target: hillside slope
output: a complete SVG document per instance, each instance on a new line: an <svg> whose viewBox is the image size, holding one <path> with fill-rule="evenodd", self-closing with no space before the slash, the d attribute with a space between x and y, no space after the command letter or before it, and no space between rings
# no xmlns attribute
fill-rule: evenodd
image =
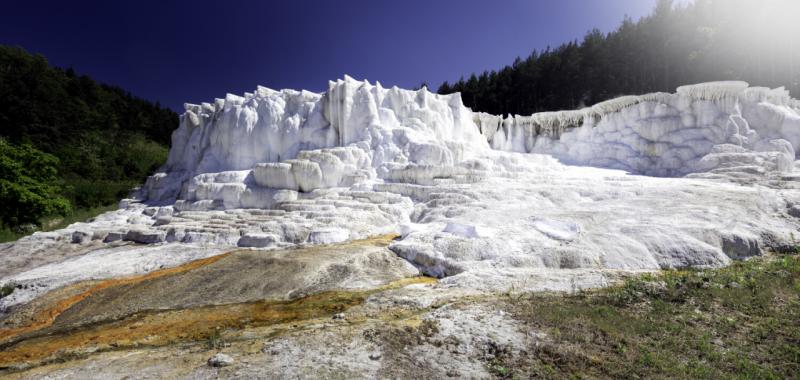
<svg viewBox="0 0 800 380"><path fill-rule="evenodd" d="M75 211L114 203L165 161L171 132L178 126L178 117L173 111L132 95L121 88L97 83L87 76L76 74L71 68L65 70L51 66L42 55L33 55L21 48L0 46L0 137L11 147L3 152L14 152L24 146L56 157L51 166L58 173L53 178L45 180L43 184L57 188L52 195L65 197ZM6 218L0 222L8 228L16 227L23 221ZM12 167L21 158L10 153L2 156ZM19 179L5 170L0 177L19 184ZM3 203L19 201L21 196L7 195ZM33 220L47 216L47 212L33 215Z"/></svg>

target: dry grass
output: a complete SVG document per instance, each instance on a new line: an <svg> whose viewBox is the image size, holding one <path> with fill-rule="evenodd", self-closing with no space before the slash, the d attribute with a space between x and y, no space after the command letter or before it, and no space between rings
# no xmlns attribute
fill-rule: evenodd
<svg viewBox="0 0 800 380"><path fill-rule="evenodd" d="M670 271L631 279L619 287L569 296L535 295L504 301L504 306L530 330L547 333L547 337L518 357L504 357L488 365L499 378L744 378L748 379L797 378L800 373L800 255L779 255L752 259L715 270Z"/></svg>

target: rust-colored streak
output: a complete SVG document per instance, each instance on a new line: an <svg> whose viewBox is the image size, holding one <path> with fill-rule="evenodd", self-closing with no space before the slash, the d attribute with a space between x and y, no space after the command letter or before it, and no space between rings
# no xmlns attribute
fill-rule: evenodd
<svg viewBox="0 0 800 380"><path fill-rule="evenodd" d="M155 271L146 274L114 279L105 280L93 286L87 290L76 295L56 302L53 306L34 315L31 323L25 326L5 329L0 329L0 343L10 340L18 335L38 330L52 325L56 318L62 313L71 307L87 298L93 294L114 286L130 285L161 277L175 275L187 272L213 263L229 255L230 251L222 254L202 259L195 260L179 266Z"/></svg>
<svg viewBox="0 0 800 380"><path fill-rule="evenodd" d="M424 277L416 277L399 280L375 289L362 291L331 291L319 293L292 301L263 301L224 305L207 306L188 309L147 312L125 318L119 321L100 324L66 334L38 337L20 342L0 353L0 369L24 364L35 365L57 359L61 356L90 351L94 352L115 348L130 348L142 345L161 346L181 342L206 340L218 329L238 329L292 322L296 323L317 318L328 318L332 315L362 303L371 294L416 283L427 284L436 283L435 279Z"/></svg>
<svg viewBox="0 0 800 380"><path fill-rule="evenodd" d="M39 331L53 325L62 313L91 296L114 287L134 285L166 276L176 276L215 263L236 251L193 261L178 266L129 277L104 280L75 295L54 302L45 310L34 315L29 324L19 327L0 329L0 345L4 346L0 354L0 373L3 369L33 366L72 355L118 348L130 348L142 345L157 346L208 339L218 329L237 329L266 326L284 323L298 323L332 315L362 303L371 294L412 284L425 284L436 283L435 279L424 277L405 278L373 289L357 291L326 291L290 301L259 301L222 305L203 306L185 309L158 310L142 312L113 321L103 322L68 331L54 331L47 334L35 334ZM336 244L339 248L357 245L388 246L397 235L383 235L362 240ZM332 246L314 246L303 248L312 251L328 249Z"/></svg>

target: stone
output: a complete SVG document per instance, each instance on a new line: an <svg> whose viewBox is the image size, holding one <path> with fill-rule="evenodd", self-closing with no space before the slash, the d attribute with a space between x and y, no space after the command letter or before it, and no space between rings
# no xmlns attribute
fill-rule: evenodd
<svg viewBox="0 0 800 380"><path fill-rule="evenodd" d="M197 232L192 231L183 233L183 237L180 241L183 243L197 243L201 244L212 243L216 240L216 235L211 233L203 232Z"/></svg>
<svg viewBox="0 0 800 380"><path fill-rule="evenodd" d="M233 364L234 362L233 358L228 355L222 353L218 353L208 359L208 365L211 367L223 367L228 366Z"/></svg>
<svg viewBox="0 0 800 380"><path fill-rule="evenodd" d="M126 209L130 206L135 203L139 203L136 200L132 199L126 199L128 198L120 200L118 207L121 209Z"/></svg>
<svg viewBox="0 0 800 380"><path fill-rule="evenodd" d="M32 232L38 231L39 227L36 225L32 223L27 223L16 227L15 229L18 233L27 234L34 233Z"/></svg>
<svg viewBox="0 0 800 380"><path fill-rule="evenodd" d="M157 216L155 223L152 225L156 226L160 226L169 224L171 222L172 218L171 216L159 216L158 218Z"/></svg>
<svg viewBox="0 0 800 380"><path fill-rule="evenodd" d="M160 207L156 213L155 213L154 217L157 218L169 216L169 217L173 216L174 212L174 211L173 207Z"/></svg>
<svg viewBox="0 0 800 380"><path fill-rule="evenodd" d="M125 235L124 240L128 241L132 241L137 243L148 244L152 244L164 242L166 238L166 233L162 231L144 230L131 230Z"/></svg>
<svg viewBox="0 0 800 380"><path fill-rule="evenodd" d="M247 233L238 240L237 245L239 247L246 247L263 248L273 246L277 243L279 239L276 235L270 234Z"/></svg>
<svg viewBox="0 0 800 380"><path fill-rule="evenodd" d="M461 375L459 371L455 369L448 369L446 373L446 376L449 377L460 377L460 375Z"/></svg>
<svg viewBox="0 0 800 380"><path fill-rule="evenodd" d="M349 231L338 228L331 228L323 228L316 230L311 231L308 238L308 241L313 244L329 244L341 242L345 241L349 239Z"/></svg>
<svg viewBox="0 0 800 380"><path fill-rule="evenodd" d="M725 254L734 259L742 259L753 256L759 255L761 252L758 241L755 237L751 237L739 235L729 235L727 236L722 236L722 249Z"/></svg>
<svg viewBox="0 0 800 380"><path fill-rule="evenodd" d="M108 230L102 229L97 229L92 232L92 235L91 240L104 240L107 236L109 232Z"/></svg>
<svg viewBox="0 0 800 380"><path fill-rule="evenodd" d="M109 232L105 237L102 242L108 243L122 240L125 238L126 234L125 232Z"/></svg>
<svg viewBox="0 0 800 380"><path fill-rule="evenodd" d="M92 235L90 232L75 230L71 235L71 239L72 243L77 244L82 244L87 242L91 240Z"/></svg>

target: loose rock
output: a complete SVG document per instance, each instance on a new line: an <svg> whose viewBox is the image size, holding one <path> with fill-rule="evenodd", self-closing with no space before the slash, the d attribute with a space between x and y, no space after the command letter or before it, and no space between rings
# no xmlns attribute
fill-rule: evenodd
<svg viewBox="0 0 800 380"><path fill-rule="evenodd" d="M231 365L234 361L232 357L222 353L218 353L208 359L208 365L212 367L223 367Z"/></svg>
<svg viewBox="0 0 800 380"><path fill-rule="evenodd" d="M72 243L77 244L82 244L89 241L90 240L92 235L90 232L82 231L74 231L71 236L71 239Z"/></svg>

